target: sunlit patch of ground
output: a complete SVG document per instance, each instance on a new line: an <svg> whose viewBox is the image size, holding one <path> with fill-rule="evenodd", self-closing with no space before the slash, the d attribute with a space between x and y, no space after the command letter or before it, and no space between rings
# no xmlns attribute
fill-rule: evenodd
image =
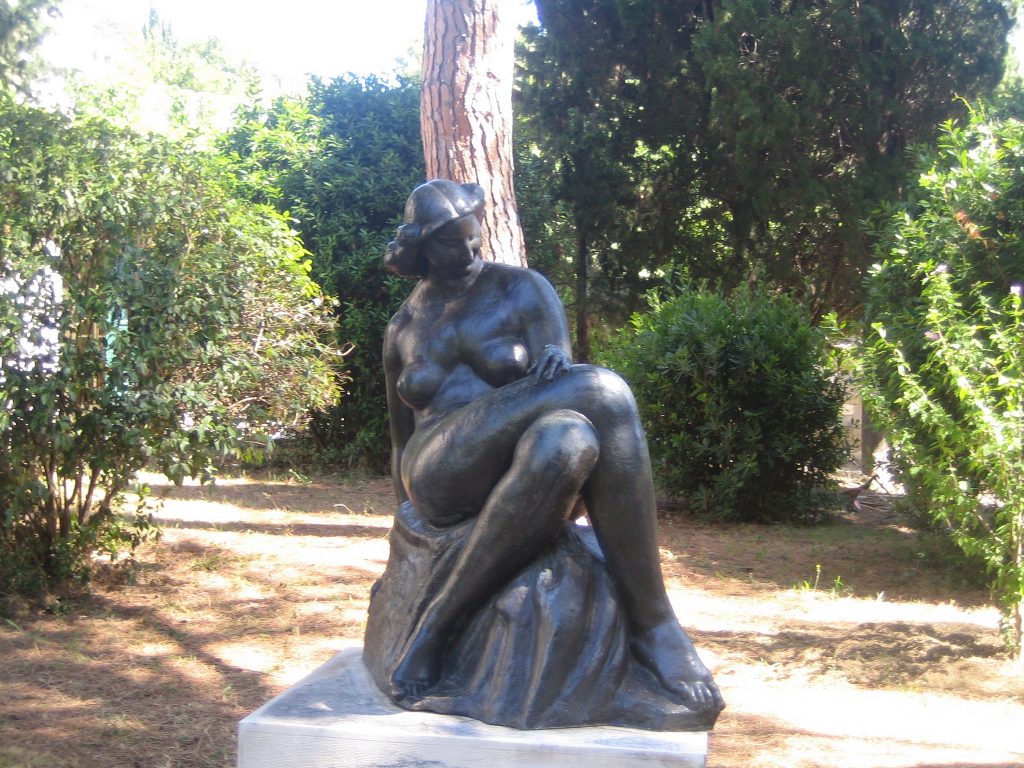
<svg viewBox="0 0 1024 768"><path fill-rule="evenodd" d="M0 626L0 768L185 768L235 765L235 726L240 718L362 636L369 588L385 566L393 495L386 479L220 480L214 488L187 485L179 489L149 477L159 497L163 539L143 547L132 585L109 580L60 616L21 611ZM662 519L662 560L674 605L722 687L729 704L712 738L710 765L720 768L975 766L1024 766L1024 673L1003 654L995 613L980 590L967 588L916 555L914 533L891 519L848 520L820 528L713 526L678 517Z"/></svg>

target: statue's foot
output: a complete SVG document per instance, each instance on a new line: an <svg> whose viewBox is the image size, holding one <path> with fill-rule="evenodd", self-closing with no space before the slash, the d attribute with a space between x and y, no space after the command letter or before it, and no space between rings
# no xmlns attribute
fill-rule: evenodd
<svg viewBox="0 0 1024 768"><path fill-rule="evenodd" d="M440 676L445 644L429 632L421 630L415 634L407 644L403 655L391 676L389 694L397 702L421 697L436 684Z"/></svg>
<svg viewBox="0 0 1024 768"><path fill-rule="evenodd" d="M715 716L726 706L718 686L714 683L710 672L699 658L691 641L676 621L672 618L636 636L632 644L633 653L637 660L653 673L664 688L681 699L686 706L693 710Z"/></svg>

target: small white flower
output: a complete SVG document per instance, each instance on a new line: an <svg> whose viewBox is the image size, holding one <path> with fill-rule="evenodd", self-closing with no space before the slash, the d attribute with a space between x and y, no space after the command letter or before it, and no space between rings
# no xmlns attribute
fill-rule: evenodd
<svg viewBox="0 0 1024 768"><path fill-rule="evenodd" d="M1010 289L1010 293L1017 296L1022 296L1022 285L1020 283L1011 285Z"/></svg>

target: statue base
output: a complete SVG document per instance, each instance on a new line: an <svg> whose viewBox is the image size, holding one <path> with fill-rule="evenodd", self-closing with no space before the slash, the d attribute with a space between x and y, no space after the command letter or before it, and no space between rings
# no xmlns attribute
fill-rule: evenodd
<svg viewBox="0 0 1024 768"><path fill-rule="evenodd" d="M485 724L465 717L404 710L396 706L378 690L362 662L362 649L354 647L341 652L313 673L242 720L239 726L238 768L382 768L402 765L431 766L438 768L590 768L596 765L605 768L705 768L709 740L706 731L688 732L652 731L606 726L521 731L513 728Z"/></svg>

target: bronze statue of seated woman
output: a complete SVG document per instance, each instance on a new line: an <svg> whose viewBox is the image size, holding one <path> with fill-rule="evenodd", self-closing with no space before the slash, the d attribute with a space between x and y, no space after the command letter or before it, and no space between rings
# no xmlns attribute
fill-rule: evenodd
<svg viewBox="0 0 1024 768"><path fill-rule="evenodd" d="M480 186L435 179L414 189L406 204L405 221L384 260L399 275L421 278L387 327L384 350L392 446L392 475L400 506L392 532L390 564L372 595L363 656L377 684L401 707L464 715L518 728L559 727L597 723L677 730L710 728L725 703L674 614L660 573L654 488L646 442L632 394L622 379L604 368L572 364L565 314L551 285L535 271L480 259L480 219L485 199Z"/></svg>

